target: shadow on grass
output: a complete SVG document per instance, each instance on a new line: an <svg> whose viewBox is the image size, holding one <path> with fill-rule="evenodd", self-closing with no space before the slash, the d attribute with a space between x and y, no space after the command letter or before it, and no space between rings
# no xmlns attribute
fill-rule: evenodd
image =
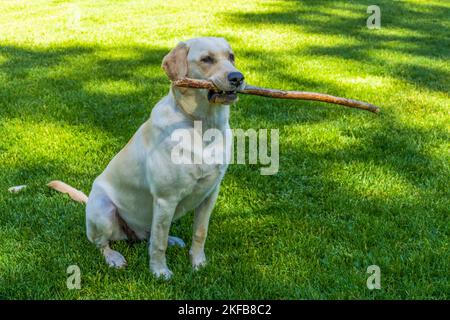
<svg viewBox="0 0 450 320"><path fill-rule="evenodd" d="M388 52L394 54L407 54L428 59L430 65L434 58L444 61L449 58L450 36L450 31L448 26L445 22L450 14L450 8L431 4L414 4L402 1L382 1L378 3L382 11L382 32L367 29L366 22L368 15L366 11L368 5L373 4L368 1L356 3L352 2L306 1L286 1L280 2L269 11L255 12L236 12L228 15L227 19L239 24L255 26L286 25L292 27L293 33L301 34L303 32L320 35L336 35L356 39L360 44L352 45L316 46L312 45L306 50L300 49L297 55L300 59L303 54L322 56L331 56L376 65L386 65L386 73L395 78L403 80L427 89L447 93L447 84L450 80L450 73L437 67L420 65L412 63L399 63L387 61L374 55L374 53ZM386 30L394 33L384 32Z"/></svg>
<svg viewBox="0 0 450 320"><path fill-rule="evenodd" d="M129 48L135 56L131 57L108 58L108 54L114 54L115 50L90 47L78 47L54 48L50 50L25 48L13 46L0 46L0 54L6 58L1 67L2 82L0 89L2 95L0 117L6 118L25 117L29 120L59 122L95 126L119 136L127 135L129 139L129 132L138 127L148 116L152 106L166 93L169 83L162 71L158 73L151 69L159 68L162 58L169 50L139 47ZM116 80L116 87L103 89L101 85L109 81L113 87ZM128 83L132 87L128 91L120 92Z"/></svg>
<svg viewBox="0 0 450 320"><path fill-rule="evenodd" d="M282 286L297 294L295 298L354 298L395 297L408 298L424 296L445 297L446 269L449 256L445 244L450 235L446 222L449 194L447 186L450 177L443 159L431 156L423 149L424 145L440 146L450 139L450 135L444 128L422 129L410 128L396 120L384 118L382 122L368 127L340 128L340 135L351 137L360 142L347 146L314 149L306 142L296 138L295 145L286 142L289 131L280 134L280 172L274 176L260 176L258 166L230 166L223 183L226 194L241 194L243 198L233 200L233 206L225 206L228 200L219 198L219 214L223 221L211 224L217 228L212 237L220 237L219 246L224 252L233 252L237 246L243 249L238 261L257 260L247 273L258 273L264 278L269 272L278 273L276 265L290 265L291 271L286 278L279 276L272 286L271 298L284 298ZM365 290L365 268L376 262L381 268L390 289L382 294ZM405 282L412 282L426 291L414 290L407 293L401 289ZM337 296L334 288L340 288L349 295ZM415 280L414 274L421 274L425 277ZM434 279L432 286L427 286L427 279ZM255 258L252 251L258 251L261 255Z"/></svg>

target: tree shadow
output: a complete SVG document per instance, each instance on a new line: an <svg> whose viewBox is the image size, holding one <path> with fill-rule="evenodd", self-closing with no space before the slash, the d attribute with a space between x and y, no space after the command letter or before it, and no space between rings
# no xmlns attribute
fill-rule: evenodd
<svg viewBox="0 0 450 320"><path fill-rule="evenodd" d="M401 1L382 1L378 4L382 10L382 31L370 30L366 27L366 20L369 14L365 13L370 2L314 1L288 1L279 2L277 6L266 6L270 10L253 12L236 12L229 14L227 18L236 23L255 26L285 25L290 26L293 35L300 35L304 33L323 35L336 35L350 38L358 43L351 45L346 44L327 46L308 45L306 50L291 49L291 55L296 51L299 58L306 53L315 56L331 56L376 65L386 65L386 74L431 90L447 93L448 89L446 85L450 78L450 72L433 66L433 59L439 59L443 62L449 57L450 37L449 25L444 22L450 14L450 7L424 3L420 4L414 4ZM382 52L401 53L426 58L424 64L391 62L380 58L376 53Z"/></svg>
<svg viewBox="0 0 450 320"><path fill-rule="evenodd" d="M6 118L20 118L25 116L28 120L41 121L61 122L91 126L106 130L119 137L125 135L129 138L129 134L148 117L151 107L163 96L156 93L166 92L169 83L162 71L158 72L162 57L169 50L140 47L126 48L133 53L132 57L114 57L114 49L94 47L67 47L48 49L33 49L14 46L0 46L0 54L6 58L0 67L3 79L0 90L2 96L0 116Z"/></svg>

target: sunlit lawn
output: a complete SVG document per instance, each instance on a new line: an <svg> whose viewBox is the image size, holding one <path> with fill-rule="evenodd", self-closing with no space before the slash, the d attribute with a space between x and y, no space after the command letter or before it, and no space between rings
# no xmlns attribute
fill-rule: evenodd
<svg viewBox="0 0 450 320"><path fill-rule="evenodd" d="M369 31L366 26L368 1L83 1L1 1L0 9L0 298L62 299L123 298L154 299L311 299L450 298L449 198L449 165L450 3L446 1L377 1L382 11L382 29ZM46 182L58 178L88 192L93 180L147 118L154 104L167 93L169 82L160 67L161 59L179 40L206 35L224 36L234 48L238 65L250 83L268 87L323 92L371 102L382 107L381 115L313 102L284 101L245 96L232 108L231 123L233 128L280 129L280 170L276 176L261 176L258 165L232 165L227 173L212 219L206 247L209 265L195 274L189 264L188 249L169 248L168 265L176 273L170 282L155 280L148 269L147 244L114 243L127 259L130 266L120 271L108 269L97 249L86 240L84 225L84 207L45 187ZM66 268L75 263L82 271L82 289L68 291ZM381 290L368 291L366 268L372 264L381 267ZM192 214L173 225L171 233L191 242ZM27 183L28 188L17 194L9 194L8 187Z"/></svg>

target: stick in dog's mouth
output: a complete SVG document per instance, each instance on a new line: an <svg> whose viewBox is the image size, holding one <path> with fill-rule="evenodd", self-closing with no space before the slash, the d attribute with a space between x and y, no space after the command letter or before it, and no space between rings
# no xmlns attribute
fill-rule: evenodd
<svg viewBox="0 0 450 320"><path fill-rule="evenodd" d="M356 100L333 96L326 94L314 92L294 91L287 91L264 88L248 85L243 88L236 91L219 91L211 81L185 78L173 81L173 85L181 87L185 87L199 89L208 89L208 99L211 103L228 104L235 102L237 99L237 93L263 96L273 98L286 99L309 100L318 101L341 105L353 108L356 108L375 113L380 113L380 108L372 104L365 102Z"/></svg>

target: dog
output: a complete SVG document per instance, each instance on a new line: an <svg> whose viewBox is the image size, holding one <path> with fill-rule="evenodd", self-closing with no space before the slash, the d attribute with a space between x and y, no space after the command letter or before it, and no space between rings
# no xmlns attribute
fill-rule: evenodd
<svg viewBox="0 0 450 320"><path fill-rule="evenodd" d="M51 181L49 186L59 191L67 193L75 200L86 203L86 227L88 239L99 248L109 266L116 268L123 268L127 263L123 255L110 247L110 242L117 240L140 240L149 239L150 270L157 277L168 279L173 275L166 262L166 250L168 245L174 244L185 246L181 239L168 235L171 223L194 209L193 237L189 253L192 266L196 270L206 264L204 249L210 216L217 198L221 182L227 169L227 162L208 164L202 161L198 164L175 164L171 159L171 152L175 143L170 137L176 129L184 129L194 134L201 134L193 123L201 120L202 130L213 128L218 130L225 136L230 135L229 120L231 104L237 102L237 91L245 86L243 74L235 67L233 50L224 38L204 37L181 42L163 58L162 67L171 81L186 77L212 81L219 90L215 91L200 89L181 88L171 85L168 95L161 99L152 110L150 117L137 131L128 143L110 162L105 169L94 181L89 197L80 191L60 181ZM231 153L231 142L223 145L223 154ZM185 150L191 152L191 145L184 145ZM221 100L221 104L211 102Z"/></svg>

